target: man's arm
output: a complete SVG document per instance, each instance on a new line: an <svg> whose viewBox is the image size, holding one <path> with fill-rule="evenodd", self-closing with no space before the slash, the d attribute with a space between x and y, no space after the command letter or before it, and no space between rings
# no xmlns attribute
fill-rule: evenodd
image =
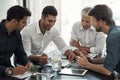
<svg viewBox="0 0 120 80"><path fill-rule="evenodd" d="M29 62L29 60L23 47L23 46L20 33L19 32L18 39L17 37L18 41L16 45L17 46L16 49L14 53L15 53L16 60L18 61L18 65L20 62L20 64L25 65ZM22 58L22 59L21 60L21 58Z"/></svg>
<svg viewBox="0 0 120 80"><path fill-rule="evenodd" d="M64 53L65 57L66 55L68 59L71 63L73 60L76 60L77 55L74 55L76 54L71 51L73 50L68 50Z"/></svg>
<svg viewBox="0 0 120 80"><path fill-rule="evenodd" d="M65 43L63 39L55 27L52 34L53 40L53 41L56 45L57 47L61 52L63 54L66 56L67 56L68 59L71 63L74 59L75 61L76 56L71 49L71 47L68 47L66 43Z"/></svg>
<svg viewBox="0 0 120 80"><path fill-rule="evenodd" d="M43 54L39 56L34 55L30 55L29 58L32 62L36 62L44 65L45 63L46 65L48 57L47 54Z"/></svg>
<svg viewBox="0 0 120 80"><path fill-rule="evenodd" d="M78 57L76 58L77 64L84 68L97 72L105 75L110 76L111 75L111 71L110 71L102 66L102 65L93 64L89 62L88 62L87 58L83 55L81 53L81 57Z"/></svg>
<svg viewBox="0 0 120 80"><path fill-rule="evenodd" d="M82 52L82 53L87 54L90 52L90 47L86 47L80 46L79 42L73 39L71 39L70 44L71 46L76 47Z"/></svg>
<svg viewBox="0 0 120 80"><path fill-rule="evenodd" d="M101 57L103 58L94 58L91 60L90 61L91 63L96 64L103 64L103 63L105 59L105 57Z"/></svg>
<svg viewBox="0 0 120 80"><path fill-rule="evenodd" d="M73 46L78 48L79 50L81 47L78 41L77 41L73 39L71 39L70 42L70 46Z"/></svg>

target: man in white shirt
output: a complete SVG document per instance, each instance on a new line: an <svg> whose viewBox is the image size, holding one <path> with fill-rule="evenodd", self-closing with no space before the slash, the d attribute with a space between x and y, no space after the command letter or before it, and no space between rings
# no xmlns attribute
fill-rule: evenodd
<svg viewBox="0 0 120 80"><path fill-rule="evenodd" d="M43 52L50 42L53 41L61 52L66 56L67 56L68 60L71 61L76 58L76 56L72 51L70 46L69 48L61 37L59 33L55 27L53 27L56 21L57 11L55 8L56 7L50 6L46 6L43 10L41 18L38 22L34 23L29 25L29 27L25 27L21 32L23 43L24 48L29 58L32 62L38 62L36 63L46 64L47 62L47 58L48 58L47 54L43 54L42 52ZM42 53L42 55L40 54Z"/></svg>
<svg viewBox="0 0 120 80"><path fill-rule="evenodd" d="M102 32L96 32L95 28L91 25L91 17L88 15L89 11L93 8L89 7L87 7L83 9L81 13L81 22L76 22L73 26L72 30L71 35L70 45L75 47L80 48L78 49L84 53L89 53L98 54L103 52L105 48L106 35Z"/></svg>

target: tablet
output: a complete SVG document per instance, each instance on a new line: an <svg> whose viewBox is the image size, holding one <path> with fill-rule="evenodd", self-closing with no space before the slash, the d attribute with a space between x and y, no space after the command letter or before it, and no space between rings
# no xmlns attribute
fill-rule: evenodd
<svg viewBox="0 0 120 80"><path fill-rule="evenodd" d="M69 68L66 68L62 69L59 73L59 74L72 75L84 76L88 70L84 69L73 69Z"/></svg>

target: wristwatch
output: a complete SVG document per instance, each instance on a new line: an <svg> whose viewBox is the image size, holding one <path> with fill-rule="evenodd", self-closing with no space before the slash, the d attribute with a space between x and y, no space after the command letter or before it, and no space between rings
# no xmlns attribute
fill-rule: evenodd
<svg viewBox="0 0 120 80"><path fill-rule="evenodd" d="M12 75L13 73L13 68L8 68L6 72L7 75Z"/></svg>

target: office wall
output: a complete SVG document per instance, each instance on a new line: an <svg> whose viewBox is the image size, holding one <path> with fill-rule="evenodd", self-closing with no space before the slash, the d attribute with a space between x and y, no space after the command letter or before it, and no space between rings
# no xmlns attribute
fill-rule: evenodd
<svg viewBox="0 0 120 80"><path fill-rule="evenodd" d="M6 13L8 9L12 6L17 4L17 0L0 0L0 22L1 20L6 18Z"/></svg>

